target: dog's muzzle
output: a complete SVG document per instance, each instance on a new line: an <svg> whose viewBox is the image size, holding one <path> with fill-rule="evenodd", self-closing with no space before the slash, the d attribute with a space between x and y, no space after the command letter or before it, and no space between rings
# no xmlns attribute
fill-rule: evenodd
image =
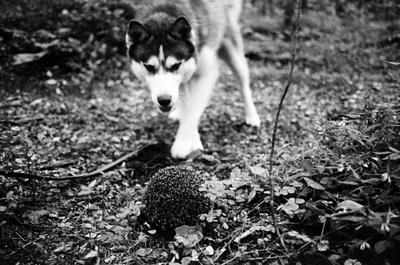
<svg viewBox="0 0 400 265"><path fill-rule="evenodd" d="M159 105L160 110L163 112L169 112L172 108L172 97L168 95L162 95L157 97L157 101Z"/></svg>

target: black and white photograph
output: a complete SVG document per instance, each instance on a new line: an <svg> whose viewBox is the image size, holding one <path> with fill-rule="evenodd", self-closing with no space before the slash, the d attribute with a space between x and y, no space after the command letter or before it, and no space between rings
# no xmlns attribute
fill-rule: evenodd
<svg viewBox="0 0 400 265"><path fill-rule="evenodd" d="M0 265L7 265L103 265L114 264L147 265L400 265L400 1L394 0L0 0Z"/></svg>

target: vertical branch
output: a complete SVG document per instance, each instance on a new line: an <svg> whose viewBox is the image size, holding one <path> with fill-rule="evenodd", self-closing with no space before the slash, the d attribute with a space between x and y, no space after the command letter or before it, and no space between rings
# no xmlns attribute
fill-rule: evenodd
<svg viewBox="0 0 400 265"><path fill-rule="evenodd" d="M296 0L296 18L292 33L291 53L290 68L289 73L287 79L287 83L285 87L284 92L281 98L276 115L274 127L273 129L271 150L269 158L269 175L271 198L270 204L272 217L277 235L279 238L282 246L286 248L286 247L280 233L279 228L277 224L275 208L274 203L274 184L272 175L273 167L273 159L275 150L276 138L277 131L281 110L285 99L291 85L293 81L293 74L295 66L296 55L297 51L298 37L300 25L301 10L302 0Z"/></svg>

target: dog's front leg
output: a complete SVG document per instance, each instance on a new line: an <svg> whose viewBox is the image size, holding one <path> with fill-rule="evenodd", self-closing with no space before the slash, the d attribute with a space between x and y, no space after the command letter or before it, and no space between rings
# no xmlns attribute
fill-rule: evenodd
<svg viewBox="0 0 400 265"><path fill-rule="evenodd" d="M199 55L198 68L194 78L189 82L187 92L180 106L180 113L179 117L180 123L176 137L171 149L171 154L173 158L184 159L192 152L198 150L203 150L203 146L198 131L199 122L202 114L207 105L212 92L219 75L218 62L215 50L208 48L203 48Z"/></svg>
<svg viewBox="0 0 400 265"><path fill-rule="evenodd" d="M170 113L169 113L168 117L173 120L179 121L181 113L180 107L179 106L175 109Z"/></svg>

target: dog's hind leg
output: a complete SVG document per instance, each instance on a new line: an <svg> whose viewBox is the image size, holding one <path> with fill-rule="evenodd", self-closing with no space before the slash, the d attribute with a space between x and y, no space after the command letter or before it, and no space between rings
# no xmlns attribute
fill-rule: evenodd
<svg viewBox="0 0 400 265"><path fill-rule="evenodd" d="M232 70L234 74L238 79L240 83L241 89L241 93L244 100L245 106L246 123L252 126L260 127L260 119L253 101L252 94L250 87L250 77L248 64L244 54L243 41L241 34L240 29L238 22L235 18L231 18L230 25L230 36L226 36L219 51L219 55L228 65Z"/></svg>
<svg viewBox="0 0 400 265"><path fill-rule="evenodd" d="M234 45L232 41L228 40L225 40L219 52L222 59L229 65L232 70L234 74L238 79L240 83L241 89L241 93L244 100L245 106L246 123L252 126L260 127L260 119L253 101L252 94L250 87L250 81L249 70L247 62L243 52L240 48Z"/></svg>
<svg viewBox="0 0 400 265"><path fill-rule="evenodd" d="M198 150L203 150L203 146L198 131L198 127L201 116L208 103L211 94L219 75L218 60L215 49L204 47L199 54L198 69L189 84L188 90L179 108L180 113L179 117L180 123L174 142L171 149L171 153L172 157L176 158L185 159L191 152Z"/></svg>

